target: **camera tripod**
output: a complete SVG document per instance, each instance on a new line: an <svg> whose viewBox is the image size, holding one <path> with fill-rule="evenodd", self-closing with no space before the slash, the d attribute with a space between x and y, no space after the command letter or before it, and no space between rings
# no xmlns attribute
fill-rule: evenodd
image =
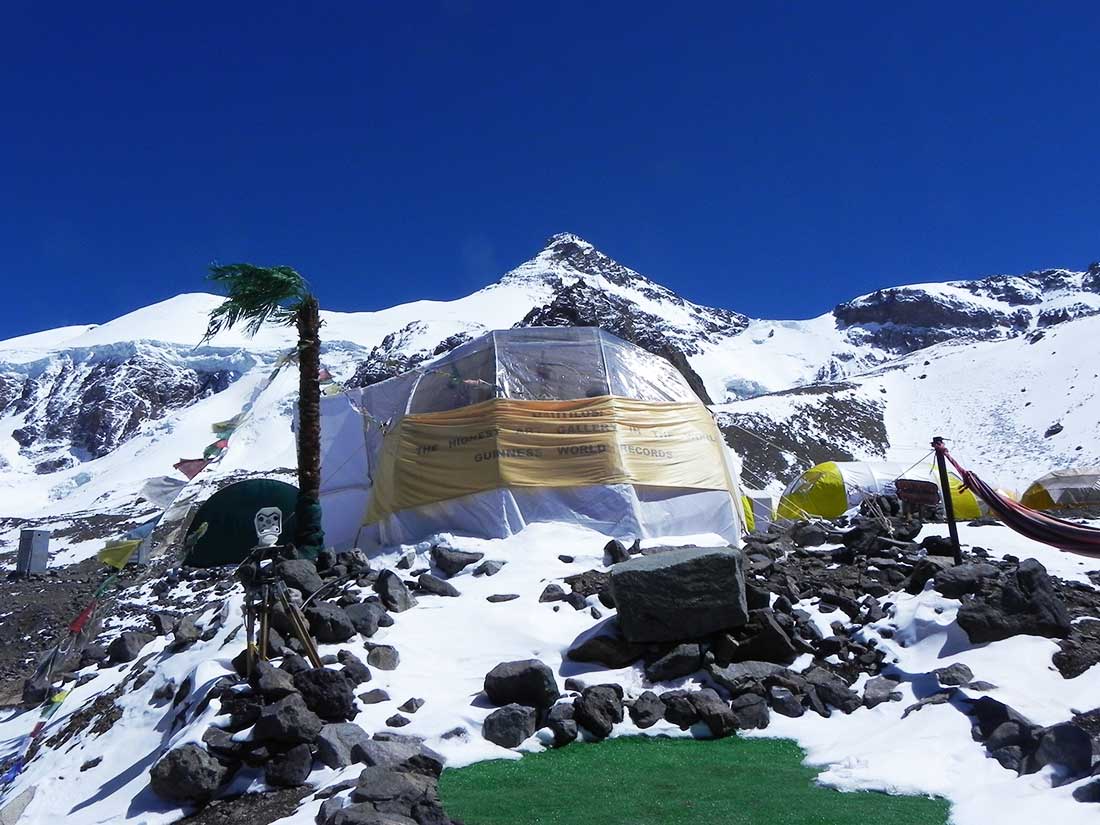
<svg viewBox="0 0 1100 825"><path fill-rule="evenodd" d="M244 613L247 640L246 655L246 678L252 678L257 660L267 660L271 625L271 613L276 603L282 606L294 635L299 640L311 665L316 669L323 666L315 644L309 633L307 621L299 608L290 598L286 584L275 572L274 560L267 555L283 548L279 546L259 546L239 566L235 574L245 587ZM256 632L257 616L259 620L259 633Z"/></svg>

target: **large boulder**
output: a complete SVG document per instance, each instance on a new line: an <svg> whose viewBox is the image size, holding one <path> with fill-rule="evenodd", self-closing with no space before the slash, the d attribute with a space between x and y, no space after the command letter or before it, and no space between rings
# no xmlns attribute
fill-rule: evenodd
<svg viewBox="0 0 1100 825"><path fill-rule="evenodd" d="M314 741L322 729L323 722L306 704L299 694L292 694L275 703L263 707L255 724L253 734L256 739L262 741L270 741L283 744L295 744Z"/></svg>
<svg viewBox="0 0 1100 825"><path fill-rule="evenodd" d="M598 738L604 738L610 734L614 724L622 722L624 717L622 688L616 683L586 687L574 703L574 718L576 722Z"/></svg>
<svg viewBox="0 0 1100 825"><path fill-rule="evenodd" d="M533 707L513 703L497 709L488 715L483 724L483 737L493 743L506 748L515 748L535 733L537 712Z"/></svg>
<svg viewBox="0 0 1100 825"><path fill-rule="evenodd" d="M126 631L111 642L107 649L108 658L111 664L118 664L132 661L137 658L144 646L154 639L151 635L130 631Z"/></svg>
<svg viewBox="0 0 1100 825"><path fill-rule="evenodd" d="M935 589L948 598L957 598L978 592L984 580L998 578L1000 571L995 566L984 562L957 565L936 573L933 579L933 585Z"/></svg>
<svg viewBox="0 0 1100 825"><path fill-rule="evenodd" d="M1058 786L1071 782L1088 775L1091 769L1093 750L1092 742L1088 733L1074 723L1064 722L1039 731L1036 750L1027 760L1025 773L1035 772L1049 765L1054 767L1053 785Z"/></svg>
<svg viewBox="0 0 1100 825"><path fill-rule="evenodd" d="M393 625L393 620L381 605L373 602L364 602L349 605L343 609L357 632L367 637L373 636L379 628Z"/></svg>
<svg viewBox="0 0 1100 825"><path fill-rule="evenodd" d="M833 673L820 667L813 667L802 674L808 683L815 688L818 696L827 704L846 713L850 713L862 706L863 702L859 694L852 690L845 681Z"/></svg>
<svg viewBox="0 0 1100 825"><path fill-rule="evenodd" d="M727 703L712 689L708 688L688 694L688 700L695 708L699 717L709 728L713 737L718 738L724 738L735 732L738 727L738 719Z"/></svg>
<svg viewBox="0 0 1100 825"><path fill-rule="evenodd" d="M307 559L292 559L279 562L276 566L276 572L288 586L299 591L306 598L321 588L325 584L317 572L315 563Z"/></svg>
<svg viewBox="0 0 1100 825"><path fill-rule="evenodd" d="M504 705L515 703L537 708L547 708L554 704L560 695L554 675L549 667L537 659L501 662L485 675L484 686L486 694L491 702L496 705Z"/></svg>
<svg viewBox="0 0 1100 825"><path fill-rule="evenodd" d="M287 672L276 667L267 661L258 659L254 664L254 668L252 681L257 693L270 699L278 699L297 691L292 676Z"/></svg>
<svg viewBox="0 0 1100 825"><path fill-rule="evenodd" d="M628 709L631 720L638 728L645 729L651 727L663 718L664 712L664 704L656 694L651 691L644 691L630 704Z"/></svg>
<svg viewBox="0 0 1100 825"><path fill-rule="evenodd" d="M482 553L460 551L444 547L439 546L431 548L432 563L448 577L456 575L469 565L481 560L484 557Z"/></svg>
<svg viewBox="0 0 1100 825"><path fill-rule="evenodd" d="M323 720L334 722L344 721L353 718L356 712L352 685L342 672L337 670L321 667L302 671L294 675L293 681L307 707Z"/></svg>
<svg viewBox="0 0 1100 825"><path fill-rule="evenodd" d="M698 638L722 630L743 625L748 619L742 553L734 549L683 548L648 556L637 557L616 565L611 574L611 593L618 610L618 622L626 639L635 642L677 641Z"/></svg>
<svg viewBox="0 0 1100 825"><path fill-rule="evenodd" d="M682 643L673 647L662 655L647 664L645 668L645 677L652 682L668 681L690 675L700 669L702 665L702 647L697 643Z"/></svg>
<svg viewBox="0 0 1100 825"><path fill-rule="evenodd" d="M1016 570L1007 576L988 595L984 592L976 596L966 596L957 616L957 622L967 634L971 642L976 644L997 641L1019 634L1061 638L1068 636L1071 630L1070 617L1065 605L1056 593L1044 567L1034 559L1027 559L1019 564Z"/></svg>
<svg viewBox="0 0 1100 825"><path fill-rule="evenodd" d="M617 633L590 636L569 649L566 656L573 661L600 664L610 669L619 669L627 666L641 658L645 650L645 646L627 640Z"/></svg>
<svg viewBox="0 0 1100 825"><path fill-rule="evenodd" d="M215 794L227 775L227 769L207 751L195 744L190 743L171 750L155 763L150 772L150 785L153 791L163 799L179 802L205 802Z"/></svg>
<svg viewBox="0 0 1100 825"><path fill-rule="evenodd" d="M370 735L358 725L350 723L325 724L316 740L317 754L319 761L331 768L338 769L360 760L355 750L368 746L371 742Z"/></svg>
<svg viewBox="0 0 1100 825"><path fill-rule="evenodd" d="M553 743L555 747L561 747L575 741L578 735L578 728L575 719L575 709L573 704L567 702L554 705L546 715L546 725L551 731L554 738Z"/></svg>
<svg viewBox="0 0 1100 825"><path fill-rule="evenodd" d="M400 613L405 611L416 605L416 601L405 584L397 574L390 570L383 570L374 584L374 590L378 593L384 607L389 611Z"/></svg>
<svg viewBox="0 0 1100 825"><path fill-rule="evenodd" d="M311 770L313 758L309 745L303 743L295 746L285 752L274 757L265 767L265 780L270 786L295 787L305 783Z"/></svg>
<svg viewBox="0 0 1100 825"><path fill-rule="evenodd" d="M321 601L309 604L305 609L305 615L309 623L310 631L320 643L341 643L351 638L357 633L354 625L344 609L334 603Z"/></svg>

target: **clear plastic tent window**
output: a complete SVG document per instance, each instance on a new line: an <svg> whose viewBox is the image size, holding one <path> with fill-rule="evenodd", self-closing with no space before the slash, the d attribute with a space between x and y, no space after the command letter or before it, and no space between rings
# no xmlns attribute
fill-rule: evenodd
<svg viewBox="0 0 1100 825"><path fill-rule="evenodd" d="M719 534L735 545L740 542L740 496L733 494L741 470L736 456L728 450L709 413L679 371L666 360L597 328L545 327L490 332L410 372L376 384L322 399L322 503L325 531L336 546L376 546L417 541L439 531L494 537L509 535L532 521L574 521L622 538ZM645 455L669 455L659 468L642 469ZM584 402L580 412L544 406Z"/></svg>
<svg viewBox="0 0 1100 825"><path fill-rule="evenodd" d="M681 374L665 359L628 344L598 328L556 327L497 331L463 345L421 370L404 411L414 414L452 410L494 398L525 400L569 400L610 395L651 402L685 402L698 400Z"/></svg>

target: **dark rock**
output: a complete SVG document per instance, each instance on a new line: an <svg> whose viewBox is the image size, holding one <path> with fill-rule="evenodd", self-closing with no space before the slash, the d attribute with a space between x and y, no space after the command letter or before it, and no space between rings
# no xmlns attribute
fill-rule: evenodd
<svg viewBox="0 0 1100 825"><path fill-rule="evenodd" d="M765 609L769 608L771 597L770 592L765 588L747 581L745 587L747 608L751 611Z"/></svg>
<svg viewBox="0 0 1100 825"><path fill-rule="evenodd" d="M950 567L937 573L934 577L934 588L948 598L960 598L965 595L979 592L983 579L994 579L998 577L1000 571L992 565L987 563L974 563Z"/></svg>
<svg viewBox="0 0 1100 825"><path fill-rule="evenodd" d="M354 636L356 631L354 625L344 609L331 602L318 601L307 605L304 612L309 624L311 633L320 643L340 643L346 641Z"/></svg>
<svg viewBox="0 0 1100 825"><path fill-rule="evenodd" d="M575 741L579 732L574 716L574 705L568 702L555 704L548 712L546 718L546 725L554 735L554 747L561 747Z"/></svg>
<svg viewBox="0 0 1100 825"><path fill-rule="evenodd" d="M564 600L567 603L575 610L584 610L587 606L587 600L581 593L574 591L566 596Z"/></svg>
<svg viewBox="0 0 1100 825"><path fill-rule="evenodd" d="M644 729L651 727L663 718L665 708L664 704L656 694L651 691L644 691L628 707L630 718L637 727Z"/></svg>
<svg viewBox="0 0 1100 825"><path fill-rule="evenodd" d="M257 692L264 697L277 699L288 695L296 691L292 676L285 671L277 668L265 660L256 660L254 668L253 683Z"/></svg>
<svg viewBox="0 0 1100 825"><path fill-rule="evenodd" d="M903 695L896 690L900 683L886 677L880 676L868 680L864 688L863 705L869 709L888 701L900 701Z"/></svg>
<svg viewBox="0 0 1100 825"><path fill-rule="evenodd" d="M179 619L175 616L165 613L154 613L150 616L156 635L161 636L166 636L171 634L174 630Z"/></svg>
<svg viewBox="0 0 1100 825"><path fill-rule="evenodd" d="M144 646L153 640L152 636L138 632L126 631L111 642L107 648L108 658L111 664L118 664L132 661L137 658Z"/></svg>
<svg viewBox="0 0 1100 825"><path fill-rule="evenodd" d="M946 686L958 686L966 684L973 680L973 674L969 667L962 663L955 663L946 667L933 670L933 674L938 678L940 684Z"/></svg>
<svg viewBox="0 0 1100 825"><path fill-rule="evenodd" d="M81 654L80 663L81 668L100 664L108 660L107 648L102 645L97 643L91 643L85 647Z"/></svg>
<svg viewBox="0 0 1100 825"><path fill-rule="evenodd" d="M781 715L793 718L797 718L803 715L805 710L799 698L787 688L777 685L773 685L768 690L767 701L771 708Z"/></svg>
<svg viewBox="0 0 1100 825"><path fill-rule="evenodd" d="M754 693L746 693L734 698L731 703L731 711L736 720L736 727L740 729L762 729L767 727L769 723L768 705L764 697Z"/></svg>
<svg viewBox="0 0 1100 825"><path fill-rule="evenodd" d="M743 559L739 550L686 548L650 556L644 556L616 565L611 575L611 591L618 610L618 621L626 639L637 642L673 641L704 636L721 630L742 625L748 620L744 586Z"/></svg>
<svg viewBox="0 0 1100 825"><path fill-rule="evenodd" d="M181 618L177 624L173 632L173 639L168 649L174 652L179 651L187 648L200 639L200 632L195 623L195 616L188 615Z"/></svg>
<svg viewBox="0 0 1100 825"><path fill-rule="evenodd" d="M392 625L393 620L381 605L371 602L365 602L347 606L344 611L357 632L369 638L375 634L379 628Z"/></svg>
<svg viewBox="0 0 1100 825"><path fill-rule="evenodd" d="M213 796L227 776L228 770L208 752L195 744L190 743L171 750L155 763L150 771L150 785L155 794L164 799L181 802L204 802Z"/></svg>
<svg viewBox="0 0 1100 825"><path fill-rule="evenodd" d="M448 577L456 575L469 565L482 560L484 553L466 552L437 546L432 548L431 553L433 563Z"/></svg>
<svg viewBox="0 0 1100 825"><path fill-rule="evenodd" d="M540 603L561 601L564 600L566 595L564 589L559 585L551 583L546 586L538 598Z"/></svg>
<svg viewBox="0 0 1100 825"><path fill-rule="evenodd" d="M292 559L278 562L276 566L276 572L288 586L297 590L306 598L321 588L325 584L317 572L315 563L307 559Z"/></svg>
<svg viewBox="0 0 1100 825"><path fill-rule="evenodd" d="M952 566L952 560L933 556L927 556L916 563L905 584L904 590L913 596L922 592L927 582L933 579L939 574Z"/></svg>
<svg viewBox="0 0 1100 825"><path fill-rule="evenodd" d="M369 803L347 805L343 807L334 807L330 818L320 823L320 825L419 825L415 820L403 815L395 813L379 813L373 804ZM337 802L335 797L330 802ZM338 800L346 803L345 799ZM411 814L411 806L408 809Z"/></svg>
<svg viewBox="0 0 1100 825"><path fill-rule="evenodd" d="M487 602L494 603L499 603L514 600L519 598L519 594L493 594L485 598Z"/></svg>
<svg viewBox="0 0 1100 825"><path fill-rule="evenodd" d="M624 545L616 539L612 539L604 546L604 554L605 564L609 566L626 561L630 559L630 553Z"/></svg>
<svg viewBox="0 0 1100 825"><path fill-rule="evenodd" d="M396 573L389 570L383 570L374 585L374 589L379 595L383 605L387 610L398 613L406 611L416 605L416 601L411 594L405 584Z"/></svg>
<svg viewBox="0 0 1100 825"><path fill-rule="evenodd" d="M372 676L369 667L350 651L346 650L341 650L337 655L337 659L343 666L342 672L345 677L353 687L371 680Z"/></svg>
<svg viewBox="0 0 1100 825"><path fill-rule="evenodd" d="M406 713L415 714L425 703L425 699L413 697L409 699L404 703L398 707L398 710Z"/></svg>
<svg viewBox="0 0 1100 825"><path fill-rule="evenodd" d="M263 707L255 723L254 736L257 740L289 744L314 741L324 725L321 719L307 705L300 694L292 694L275 703Z"/></svg>
<svg viewBox="0 0 1100 825"><path fill-rule="evenodd" d="M796 524L792 530L791 537L795 545L799 547L813 547L825 544L829 536L828 531L821 524L814 522L802 522Z"/></svg>
<svg viewBox="0 0 1100 825"><path fill-rule="evenodd" d="M338 769L348 766L357 759L353 755L355 748L371 741L369 734L358 725L351 723L325 724L316 739L317 759L328 767Z"/></svg>
<svg viewBox="0 0 1100 825"><path fill-rule="evenodd" d="M945 557L950 558L954 558L954 547L949 537L942 536L927 536L921 543L921 547L926 550L929 556Z"/></svg>
<svg viewBox="0 0 1100 825"><path fill-rule="evenodd" d="M624 718L621 688L617 685L598 685L585 688L574 703L574 717L576 722L595 736L602 739L609 735L615 723L621 722Z"/></svg>
<svg viewBox="0 0 1100 825"><path fill-rule="evenodd" d="M280 669L286 672L292 676L298 673L311 668L310 664L305 658L295 653L292 652L284 654Z"/></svg>
<svg viewBox="0 0 1100 825"><path fill-rule="evenodd" d="M379 689L373 689L358 695L359 700L366 704L375 704L390 700L390 696L385 690Z"/></svg>
<svg viewBox="0 0 1100 825"><path fill-rule="evenodd" d="M675 646L658 658L646 665L645 670L646 678L652 682L662 682L690 675L700 669L702 665L702 647L696 643L684 643Z"/></svg>
<svg viewBox="0 0 1100 825"><path fill-rule="evenodd" d="M479 565L473 572L473 576L492 576L499 572L506 563L505 561L487 560Z"/></svg>
<svg viewBox="0 0 1100 825"><path fill-rule="evenodd" d="M414 737L401 737L393 740L367 739L356 744L351 751L352 758L369 766L379 766L391 768L400 768L424 750L422 742Z"/></svg>
<svg viewBox="0 0 1100 825"><path fill-rule="evenodd" d="M660 694L659 699L664 706L664 720L676 725L685 731L699 720L698 711L689 698L689 692L685 690L673 690Z"/></svg>
<svg viewBox="0 0 1100 825"><path fill-rule="evenodd" d="M311 771L313 758L308 744L299 744L272 759L265 768L265 780L268 785L287 787L295 787L305 783Z"/></svg>
<svg viewBox="0 0 1100 825"><path fill-rule="evenodd" d="M98 757L86 761L81 765L80 770L82 772L92 769L98 766L102 761L102 757Z"/></svg>
<svg viewBox="0 0 1100 825"><path fill-rule="evenodd" d="M708 665L708 671L713 679L733 696L739 695L750 692L763 695L765 691L764 684L765 680L780 674L791 673L787 669L777 664L765 662L740 662L723 667L716 665Z"/></svg>
<svg viewBox="0 0 1100 825"><path fill-rule="evenodd" d="M722 738L729 736L739 727L739 719L728 704L720 698L716 691L708 688L688 694L687 699L694 706L699 717L709 728L713 737Z"/></svg>
<svg viewBox="0 0 1100 825"><path fill-rule="evenodd" d="M789 636L776 621L773 612L769 609L750 612L749 622L740 632L749 636L740 641L731 661L761 661L788 664L794 661L798 653Z"/></svg>
<svg viewBox="0 0 1100 825"><path fill-rule="evenodd" d="M352 686L342 672L332 669L320 667L298 673L293 678L294 683L307 707L322 719L332 722L350 720L356 713Z"/></svg>
<svg viewBox="0 0 1100 825"><path fill-rule="evenodd" d="M554 704L560 696L554 675L549 667L537 659L502 662L496 666L485 676L484 683L485 692L491 702L497 706L515 703L537 708L547 708Z"/></svg>
<svg viewBox="0 0 1100 825"><path fill-rule="evenodd" d="M507 748L515 748L535 733L537 712L533 707L513 703L497 709L487 716L483 725L483 737L497 745Z"/></svg>
<svg viewBox="0 0 1100 825"><path fill-rule="evenodd" d="M582 573L565 577L564 582L569 585L572 591L578 593L587 598L592 595L598 595L608 590L610 586L610 573L597 570L589 570Z"/></svg>
<svg viewBox="0 0 1100 825"><path fill-rule="evenodd" d="M958 624L967 634L971 642L977 644L1001 640L1019 634L1064 638L1071 632L1070 617L1065 605L1055 592L1049 577L1041 564L1032 558L1019 563L1014 573L1005 576L998 593L990 597L988 601L975 597L965 597L957 617Z"/></svg>
<svg viewBox="0 0 1100 825"><path fill-rule="evenodd" d="M1076 801L1084 803L1100 803L1100 779L1086 784L1074 789L1072 795Z"/></svg>
<svg viewBox="0 0 1100 825"><path fill-rule="evenodd" d="M202 741L207 751L226 766L231 767L241 761L241 754L247 747L246 743L234 741L232 733L221 728L209 727L203 734Z"/></svg>
<svg viewBox="0 0 1100 825"><path fill-rule="evenodd" d="M1093 745L1088 733L1070 721L1046 728L1039 732L1036 750L1026 760L1026 773L1033 773L1049 765L1055 766L1055 777L1053 783L1056 787L1076 780L1089 774L1092 765Z"/></svg>
<svg viewBox="0 0 1100 825"><path fill-rule="evenodd" d="M390 814L399 810L411 811L412 807L419 802L434 800L436 792L436 782L432 777L410 772L394 770L388 767L372 766L364 769L361 773L356 787L352 793L352 799L358 802L371 802L376 810Z"/></svg>
<svg viewBox="0 0 1100 825"><path fill-rule="evenodd" d="M823 701L845 713L849 713L862 706L862 700L856 692L851 690L841 678L821 667L812 667L801 675L815 688L819 696Z"/></svg>
<svg viewBox="0 0 1100 825"><path fill-rule="evenodd" d="M385 720L385 724L390 727L403 727L411 723L411 720L400 714L394 714Z"/></svg>
<svg viewBox="0 0 1100 825"><path fill-rule="evenodd" d="M448 582L429 573L424 573L418 577L417 582L419 589L424 592L439 596L450 597L456 597L461 594L455 587Z"/></svg>
<svg viewBox="0 0 1100 825"><path fill-rule="evenodd" d="M592 606L589 611L592 618L598 620L602 618L603 614L596 606Z"/></svg>
<svg viewBox="0 0 1100 825"><path fill-rule="evenodd" d="M558 559L564 563L573 563L575 557L570 555L559 555Z"/></svg>
<svg viewBox="0 0 1100 825"><path fill-rule="evenodd" d="M376 645L369 650L367 660L369 664L383 671L393 671L398 667L400 659L398 651L393 647L389 645Z"/></svg>

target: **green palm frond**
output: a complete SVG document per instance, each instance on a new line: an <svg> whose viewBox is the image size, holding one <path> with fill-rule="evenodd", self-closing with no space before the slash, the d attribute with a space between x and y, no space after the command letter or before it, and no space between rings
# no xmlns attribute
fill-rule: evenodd
<svg viewBox="0 0 1100 825"><path fill-rule="evenodd" d="M261 267L246 263L210 266L210 279L226 291L226 300L210 313L208 326L201 343L205 343L218 333L243 322L247 333L254 336L267 321L289 326L294 323L297 311L302 302L310 296L308 284L298 272L287 266Z"/></svg>

